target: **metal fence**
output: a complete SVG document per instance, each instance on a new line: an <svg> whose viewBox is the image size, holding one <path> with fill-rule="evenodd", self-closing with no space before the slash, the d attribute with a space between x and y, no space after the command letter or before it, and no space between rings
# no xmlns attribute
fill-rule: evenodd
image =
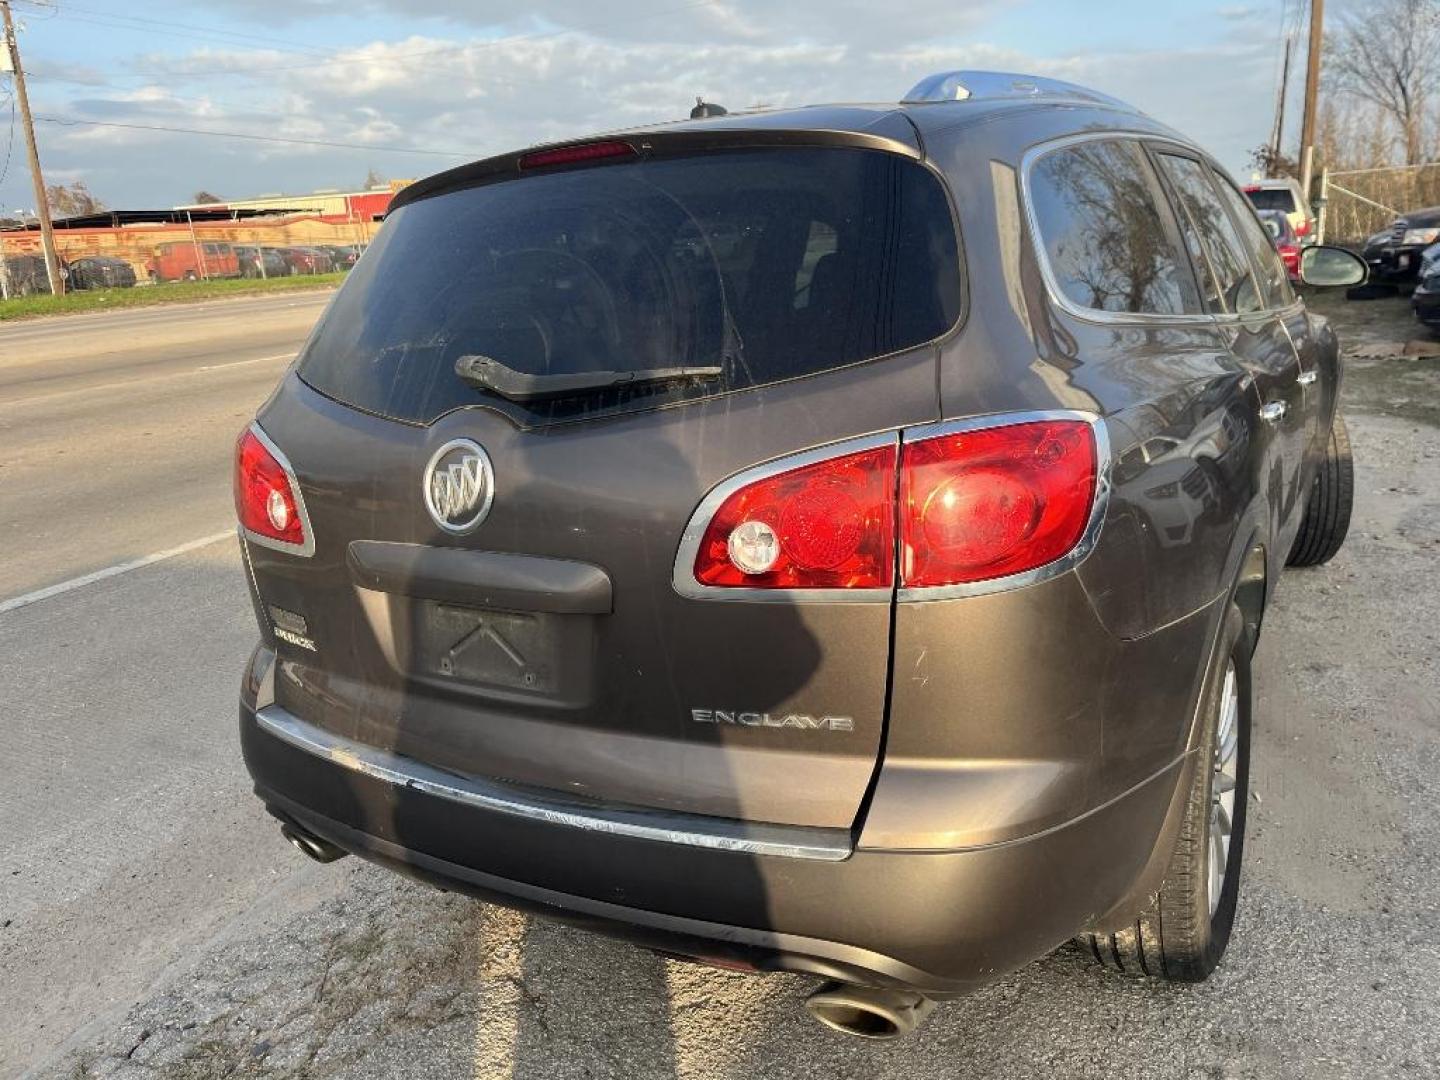
<svg viewBox="0 0 1440 1080"><path fill-rule="evenodd" d="M1386 230L1395 219L1414 209L1440 205L1440 162L1422 165L1387 167L1353 170L1323 171L1321 178L1321 212L1319 238L1322 242L1359 246L1370 236Z"/></svg>

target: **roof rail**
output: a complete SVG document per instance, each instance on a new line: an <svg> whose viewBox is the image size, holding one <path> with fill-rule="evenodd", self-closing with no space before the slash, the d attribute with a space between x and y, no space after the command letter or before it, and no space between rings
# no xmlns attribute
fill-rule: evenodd
<svg viewBox="0 0 1440 1080"><path fill-rule="evenodd" d="M933 74L921 80L902 99L902 104L966 101L971 100L1036 99L1081 101L1134 112L1140 111L1121 100L1078 85L1055 79L1022 74L988 71L957 70Z"/></svg>

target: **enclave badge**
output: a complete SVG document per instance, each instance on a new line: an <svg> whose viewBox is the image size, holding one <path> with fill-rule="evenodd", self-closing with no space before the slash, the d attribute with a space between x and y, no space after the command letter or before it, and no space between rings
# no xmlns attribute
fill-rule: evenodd
<svg viewBox="0 0 1440 1080"><path fill-rule="evenodd" d="M750 727L771 727L810 730L854 731L854 718L838 716L817 716L806 714L775 714L764 712L695 708L691 710L692 720L699 723L740 725Z"/></svg>

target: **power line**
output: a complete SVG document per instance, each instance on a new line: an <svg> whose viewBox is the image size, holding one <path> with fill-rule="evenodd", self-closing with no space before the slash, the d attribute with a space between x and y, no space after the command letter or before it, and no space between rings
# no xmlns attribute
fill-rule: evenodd
<svg viewBox="0 0 1440 1080"><path fill-rule="evenodd" d="M8 96L10 115L9 131L6 142L6 151L3 165L0 165L0 185L2 185L7 176L12 155L16 122L16 110L15 97L12 91Z"/></svg>
<svg viewBox="0 0 1440 1080"><path fill-rule="evenodd" d="M223 33L198 32L176 29L165 29L166 24L162 23L153 26L127 21L129 17L117 16L92 16L73 14L68 10L58 11L57 16L69 22L86 24L147 34L201 41L213 41L232 46L244 44L254 48L253 42L265 42L257 35L241 35L227 36ZM307 54L319 57L334 56L334 52L309 48L271 49L266 51L299 55Z"/></svg>
<svg viewBox="0 0 1440 1080"><path fill-rule="evenodd" d="M402 147L397 146L266 136L244 133L154 125L98 121L36 115L36 121L64 126L79 126L115 128L231 138L262 142L362 150L373 152L387 152L417 154L433 156L473 158L477 156L474 152Z"/></svg>
<svg viewBox="0 0 1440 1080"><path fill-rule="evenodd" d="M48 3L43 0L16 0L37 9L50 11L52 19L56 17L126 29L144 30L151 33L166 32L157 28L178 28L192 33L169 31L177 36L200 37L218 40L233 39L258 42L271 47L272 51L289 51L322 55L334 55L336 50L320 49L313 46L277 38L272 35L252 34L166 19L156 19L82 7L67 3L62 10L57 3ZM273 50L276 43L293 47L285 50Z"/></svg>

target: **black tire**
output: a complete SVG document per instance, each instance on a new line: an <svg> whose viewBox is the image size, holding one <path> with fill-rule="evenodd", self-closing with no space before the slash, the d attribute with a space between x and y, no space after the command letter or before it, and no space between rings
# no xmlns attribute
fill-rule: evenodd
<svg viewBox="0 0 1440 1080"><path fill-rule="evenodd" d="M1240 610L1232 606L1226 619L1216 663L1206 684L1203 733L1197 751L1196 765L1183 820L1163 883L1131 926L1111 934L1083 934L1076 940L1079 947L1103 966L1130 975L1153 977L1169 981L1196 982L1206 979L1220 963L1231 935L1238 899L1247 807L1251 717L1250 653ZM1215 910L1210 911L1209 856L1213 850L1211 824L1212 802L1215 798L1216 744L1226 674L1233 667L1238 698L1235 723L1236 751L1232 826L1223 882Z"/></svg>
<svg viewBox="0 0 1440 1080"><path fill-rule="evenodd" d="M1287 558L1287 566L1313 566L1327 563L1339 551L1347 535L1352 513L1354 489L1353 456L1347 430L1342 417L1337 409L1332 425L1325 456L1318 470L1308 495L1301 526Z"/></svg>

